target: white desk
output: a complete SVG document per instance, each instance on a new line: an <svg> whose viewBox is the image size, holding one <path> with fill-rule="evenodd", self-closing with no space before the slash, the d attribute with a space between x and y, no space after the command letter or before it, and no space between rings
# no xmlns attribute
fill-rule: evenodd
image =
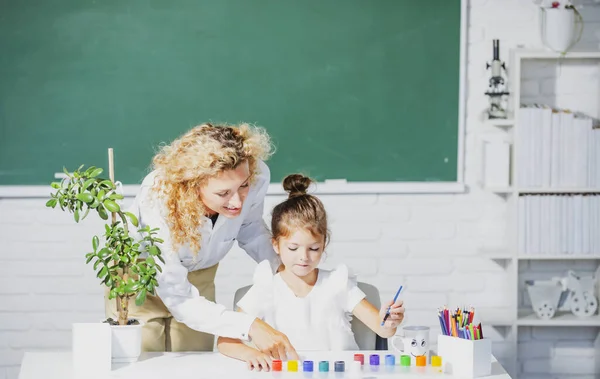
<svg viewBox="0 0 600 379"><path fill-rule="evenodd" d="M311 374L302 372L302 365L299 361L299 372L286 372L284 366L284 372L255 372L247 370L246 363L228 358L216 352L192 353L143 353L139 360L134 364L113 366L112 371L103 378L160 379L227 379L231 378L248 379L270 379L274 378L285 379L304 379L308 378L319 379L330 379L353 378L348 371L342 375L333 372L335 360L345 360L347 370L353 358L353 352L345 352L314 352L300 353L302 359L309 359L314 361L314 368L315 372ZM71 366L71 352L26 352L23 359L19 379L72 379ZM425 370L417 371L418 367L410 367L409 371L402 372L400 366L396 366L393 372L387 372L382 365L379 372L370 372L369 366L365 366L365 371L361 372L359 378L372 379L378 378L427 379L445 379L456 378L445 374L433 371L431 366L427 366ZM492 375L481 379L511 379L503 368L494 357L492 365ZM326 375L318 372L318 363L322 360L330 360L330 372ZM385 351L360 351L365 357L367 363L371 353L379 354L381 363L385 362Z"/></svg>

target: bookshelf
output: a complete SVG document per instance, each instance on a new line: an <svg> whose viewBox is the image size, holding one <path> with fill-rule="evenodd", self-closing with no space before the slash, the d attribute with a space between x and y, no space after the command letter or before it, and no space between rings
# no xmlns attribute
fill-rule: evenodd
<svg viewBox="0 0 600 379"><path fill-rule="evenodd" d="M513 116L509 114L509 118L505 119L491 119L485 120L485 125L496 127L501 129L505 129L505 130L513 127L514 123Z"/></svg>
<svg viewBox="0 0 600 379"><path fill-rule="evenodd" d="M596 315L588 318L579 318L571 313L563 312L557 313L552 319L548 320L539 319L531 309L520 309L518 313L518 317L515 323L519 326L595 326L600 327L600 316Z"/></svg>
<svg viewBox="0 0 600 379"><path fill-rule="evenodd" d="M488 187L487 190L491 192L498 193L505 193L512 194L510 193L523 194L593 194L600 194L600 188L578 188L580 187L566 188L539 187L525 188L501 187Z"/></svg>
<svg viewBox="0 0 600 379"><path fill-rule="evenodd" d="M510 281L511 296L508 310L494 315L481 315L481 320L484 324L505 329L505 339L513 353L504 364L512 377L517 377L520 370L520 363L517 352L519 330L526 327L596 327L596 336L594 345L600 352L600 316L597 312L594 316L587 318L580 318L569 312L558 312L551 320L538 319L531 307L525 307L523 300L524 292L521 287L524 273L518 268L537 262L545 261L549 266L556 265L561 268L560 262L571 261L580 264L589 265L595 269L600 265L600 249L589 254L557 254L546 251L526 254L520 250L519 234L524 232L519 223L519 197L525 195L600 195L600 187L576 186L520 186L519 176L519 153L528 149L531 145L519 146L522 136L518 111L521 104L521 80L523 63L528 60L547 60L543 63L553 63L557 65L570 60L594 60L600 73L600 51L583 51L571 52L565 55L544 50L524 49L511 49L508 71L509 75L508 81L510 94L509 103L509 118L504 120L484 120L484 126L499 129L506 133L504 140L509 140L511 145L510 172L510 185L502 187L489 187L484 189L505 198L508 207L506 248L480 249L479 256L498 262L506 271ZM600 105L591 117L600 120ZM600 81L596 88L600 97Z"/></svg>

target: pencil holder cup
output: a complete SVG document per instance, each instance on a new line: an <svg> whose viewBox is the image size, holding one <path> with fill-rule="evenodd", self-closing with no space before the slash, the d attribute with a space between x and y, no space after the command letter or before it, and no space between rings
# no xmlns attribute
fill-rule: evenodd
<svg viewBox="0 0 600 379"><path fill-rule="evenodd" d="M492 356L490 339L471 340L455 337L443 335L438 335L438 355L442 357L443 371L454 376L470 378L474 378L491 375L491 364Z"/></svg>

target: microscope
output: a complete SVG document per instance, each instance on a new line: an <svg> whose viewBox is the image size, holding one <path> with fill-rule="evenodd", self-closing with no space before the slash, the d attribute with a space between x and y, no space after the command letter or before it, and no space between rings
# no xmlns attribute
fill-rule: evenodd
<svg viewBox="0 0 600 379"><path fill-rule="evenodd" d="M493 59L491 63L486 63L486 69L492 68L492 75L489 81L489 90L484 93L490 97L490 107L487 111L488 117L491 119L505 119L507 116L506 106L503 105L509 92L505 88L505 81L501 71L506 71L505 63L499 60L499 40L495 39L493 42Z"/></svg>

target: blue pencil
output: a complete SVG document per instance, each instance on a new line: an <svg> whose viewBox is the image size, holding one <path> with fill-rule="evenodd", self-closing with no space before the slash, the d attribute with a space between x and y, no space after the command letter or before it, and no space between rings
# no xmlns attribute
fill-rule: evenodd
<svg viewBox="0 0 600 379"><path fill-rule="evenodd" d="M449 335L446 330L445 324L442 318L441 314L438 315L438 316L441 328L444 335Z"/></svg>
<svg viewBox="0 0 600 379"><path fill-rule="evenodd" d="M390 314L390 312L391 306L389 307L388 308L386 314L381 324L382 327L389 316ZM394 297L393 301L393 305L395 303L403 287L402 285L401 285L398 290Z"/></svg>

